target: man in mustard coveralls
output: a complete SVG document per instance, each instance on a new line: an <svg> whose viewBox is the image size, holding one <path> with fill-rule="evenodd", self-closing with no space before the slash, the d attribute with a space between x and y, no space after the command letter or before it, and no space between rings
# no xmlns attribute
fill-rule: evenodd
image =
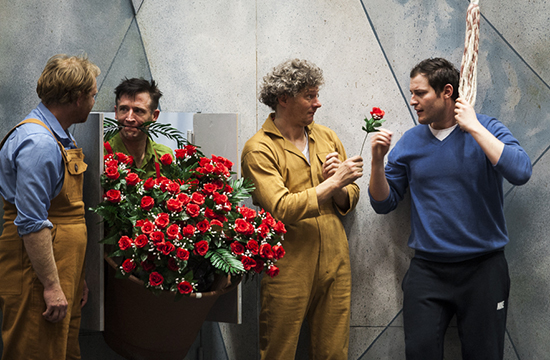
<svg viewBox="0 0 550 360"><path fill-rule="evenodd" d="M144 170L143 174L137 174L141 177L145 178L155 176L156 172L155 163L160 164L160 157L165 154L172 154L172 150L167 146L153 142L144 132L137 128L141 126L146 122L156 121L160 113L158 106L162 93L158 88L154 80L149 81L138 78L124 79L115 89L116 100L115 111L115 118L123 127L118 134L109 141L109 143L113 152L120 152L132 156L136 168Z"/></svg>
<svg viewBox="0 0 550 360"><path fill-rule="evenodd" d="M84 56L54 55L48 62L38 81L37 92L42 102L24 120L8 133L0 145L0 191L4 204L4 230L0 238L0 304L3 315L2 329L3 349L2 360L37 359L81 359L78 339L80 324L80 310L87 300L87 290L84 279L84 261L87 237L82 196L83 174L87 167L83 160L84 156L67 130L71 125L85 122L94 104L97 91L96 78L101 70Z"/></svg>
<svg viewBox="0 0 550 360"><path fill-rule="evenodd" d="M314 114L321 105L318 98L319 87L324 83L321 69L308 61L295 59L282 63L264 78L259 100L274 110L257 133L246 143L242 153L242 175L253 181L256 188L253 194L254 203L260 206L287 226L284 244L286 256L277 262L281 272L275 277L264 276L261 285L260 350L262 359L294 359L301 326L306 316L310 327L310 359L348 359L350 312L351 275L348 244L345 232L338 214L345 215L356 206L359 196L359 187L353 182L362 176L363 159L358 156L347 159L343 145L332 130L313 122Z"/></svg>

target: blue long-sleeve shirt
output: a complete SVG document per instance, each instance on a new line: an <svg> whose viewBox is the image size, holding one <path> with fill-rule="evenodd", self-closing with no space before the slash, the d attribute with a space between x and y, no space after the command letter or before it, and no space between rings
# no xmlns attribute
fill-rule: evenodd
<svg viewBox="0 0 550 360"><path fill-rule="evenodd" d="M416 250L416 256L427 260L448 262L465 260L489 252L501 249L507 244L508 238L503 208L503 177L516 186L527 182L531 175L532 169L529 157L508 129L495 118L477 114L480 123L505 144L503 152L497 164L493 166L473 137L458 127L446 138L442 141L435 138L427 125L419 125L407 131L390 152L385 172L390 188L390 195L383 201L375 201L369 193L372 206L377 213L384 214L394 210L409 186L411 194L411 234L407 245Z"/></svg>
<svg viewBox="0 0 550 360"><path fill-rule="evenodd" d="M61 152L56 141L44 127L36 124L24 124L16 129L10 136L0 151L0 195L7 201L17 206L17 216L14 222L20 236L35 232L47 227L52 228L52 224L48 219L48 212L51 201L61 190L64 178L64 166ZM45 123L52 131L66 149L75 148L72 136L64 130L55 117L41 102L25 119L35 118Z"/></svg>

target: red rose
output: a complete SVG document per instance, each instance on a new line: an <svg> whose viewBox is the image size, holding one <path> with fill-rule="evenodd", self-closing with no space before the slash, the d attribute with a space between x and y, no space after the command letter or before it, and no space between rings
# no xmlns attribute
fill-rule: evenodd
<svg viewBox="0 0 550 360"><path fill-rule="evenodd" d="M377 107L373 107L371 112L370 113L372 117L376 120L378 120L382 119L385 114L385 112L384 111Z"/></svg>
<svg viewBox="0 0 550 360"><path fill-rule="evenodd" d="M173 183L172 181L164 177L162 177L157 179L157 183L160 184L160 189L161 187L162 192L164 192L168 191L169 186Z"/></svg>
<svg viewBox="0 0 550 360"><path fill-rule="evenodd" d="M149 279L150 285L155 287L160 285L164 282L164 278L163 277L160 273L156 272L154 272L150 274Z"/></svg>
<svg viewBox="0 0 550 360"><path fill-rule="evenodd" d="M277 266L273 265L269 266L269 267L267 271L267 274L272 278L278 275L279 273L279 268Z"/></svg>
<svg viewBox="0 0 550 360"><path fill-rule="evenodd" d="M232 252L238 255L242 255L244 253L245 249L245 248L240 242L236 241L230 244Z"/></svg>
<svg viewBox="0 0 550 360"><path fill-rule="evenodd" d="M259 251L259 246L257 241L255 240L249 240L246 246L249 251L254 255L258 255Z"/></svg>
<svg viewBox="0 0 550 360"><path fill-rule="evenodd" d="M206 208L205 211L205 216L210 219L216 219L218 216L212 209L208 208Z"/></svg>
<svg viewBox="0 0 550 360"><path fill-rule="evenodd" d="M141 180L137 174L131 172L127 174L125 179L128 186L134 186L138 184Z"/></svg>
<svg viewBox="0 0 550 360"><path fill-rule="evenodd" d="M217 164L217 165L214 170L214 173L221 176L222 175L229 178L230 174L227 168L222 164Z"/></svg>
<svg viewBox="0 0 550 360"><path fill-rule="evenodd" d="M164 234L160 231L155 231L150 234L150 238L153 243L156 244L160 243L164 241Z"/></svg>
<svg viewBox="0 0 550 360"><path fill-rule="evenodd" d="M216 193L213 194L213 198L214 202L218 205L221 205L227 202L228 201L228 197L226 195L220 194L216 192Z"/></svg>
<svg viewBox="0 0 550 360"><path fill-rule="evenodd" d="M147 191L151 190L156 184L156 180L153 178L148 178L144 183L144 189Z"/></svg>
<svg viewBox="0 0 550 360"><path fill-rule="evenodd" d="M207 241L203 240L201 240L195 244L194 254L202 256L204 256L207 252L209 248L209 245Z"/></svg>
<svg viewBox="0 0 550 360"><path fill-rule="evenodd" d="M216 226L223 227L223 223L220 221L216 219L213 219L210 223L211 226Z"/></svg>
<svg viewBox="0 0 550 360"><path fill-rule="evenodd" d="M109 179L113 180L118 179L120 175L118 171L118 167L110 166L112 167L107 167L105 170L105 174Z"/></svg>
<svg viewBox="0 0 550 360"><path fill-rule="evenodd" d="M210 228L210 224L209 224L208 220L204 219L196 224L197 229L202 233L203 233L207 232Z"/></svg>
<svg viewBox="0 0 550 360"><path fill-rule="evenodd" d="M175 182L172 182L168 184L167 188L168 192L175 195L179 193L180 191L180 186L179 184Z"/></svg>
<svg viewBox="0 0 550 360"><path fill-rule="evenodd" d="M161 213L159 214L158 214L155 220L155 224L158 228L163 229L167 227L169 225L170 221L169 215L165 213Z"/></svg>
<svg viewBox="0 0 550 360"><path fill-rule="evenodd" d="M187 155L193 155L197 152L197 148L195 146L191 145L187 145L184 147L187 153Z"/></svg>
<svg viewBox="0 0 550 360"><path fill-rule="evenodd" d="M168 153L163 155L160 158L161 163L164 165L170 165L172 163L173 159L172 155Z"/></svg>
<svg viewBox="0 0 550 360"><path fill-rule="evenodd" d="M189 186L189 189L195 189L199 183L199 180L197 179L193 179L191 180L190 180L186 182Z"/></svg>
<svg viewBox="0 0 550 360"><path fill-rule="evenodd" d="M150 234L154 231L154 227L153 223L148 220L146 220L141 227L141 229L142 233L146 234Z"/></svg>
<svg viewBox="0 0 550 360"><path fill-rule="evenodd" d="M179 234L179 226L175 224L172 224L167 228L166 233L169 239L173 239L172 240L177 238Z"/></svg>
<svg viewBox="0 0 550 360"><path fill-rule="evenodd" d="M276 245L272 247L273 255L274 253L274 258L278 260L278 259L283 258L286 253L283 247L279 245Z"/></svg>
<svg viewBox="0 0 550 360"><path fill-rule="evenodd" d="M211 173L213 173L214 172L216 168L210 163L207 164L203 167L204 171L206 174Z"/></svg>
<svg viewBox="0 0 550 360"><path fill-rule="evenodd" d="M106 200L113 203L119 203L121 200L121 192L118 190L111 189L106 192L105 197Z"/></svg>
<svg viewBox="0 0 550 360"><path fill-rule="evenodd" d="M165 255L169 255L171 252L175 250L175 246L170 242L162 242L158 244L157 245L157 249Z"/></svg>
<svg viewBox="0 0 550 360"><path fill-rule="evenodd" d="M269 233L269 227L267 225L261 224L262 225L258 226L257 230L261 238L265 238Z"/></svg>
<svg viewBox="0 0 550 360"><path fill-rule="evenodd" d="M270 227L273 227L276 223L274 219L271 215L270 213L266 213L265 217L262 221L262 224L264 224Z"/></svg>
<svg viewBox="0 0 550 360"><path fill-rule="evenodd" d="M147 260L141 262L141 265L144 270L144 271L149 272L156 268L155 264Z"/></svg>
<svg viewBox="0 0 550 360"><path fill-rule="evenodd" d="M190 237L194 235L195 231L196 230L194 226L190 224L187 224L182 230L182 234L187 237Z"/></svg>
<svg viewBox="0 0 550 360"><path fill-rule="evenodd" d="M181 248L178 248L177 251L176 255L180 260L184 260L185 261L189 259L189 251L185 249Z"/></svg>
<svg viewBox="0 0 550 360"><path fill-rule="evenodd" d="M273 259L274 255L270 244L263 244L260 246L260 250L259 253L261 257L268 259Z"/></svg>
<svg viewBox="0 0 550 360"><path fill-rule="evenodd" d="M256 262L251 258L246 256L243 256L241 260L242 263L245 270L248 271L256 266Z"/></svg>
<svg viewBox="0 0 550 360"><path fill-rule="evenodd" d="M187 153L188 152L184 149L175 149L175 155L176 159L184 159L186 157Z"/></svg>
<svg viewBox="0 0 550 360"><path fill-rule="evenodd" d="M232 193L233 191L233 189L228 183L225 187L223 192L226 193Z"/></svg>
<svg viewBox="0 0 550 360"><path fill-rule="evenodd" d="M244 218L248 221L256 217L256 211L247 207L243 205L244 206L242 206L238 208L238 212L242 214Z"/></svg>
<svg viewBox="0 0 550 360"><path fill-rule="evenodd" d="M113 157L109 157L105 159L104 166L105 168L114 167L118 168L118 161L112 158Z"/></svg>
<svg viewBox="0 0 550 360"><path fill-rule="evenodd" d="M135 245L139 248L141 248L145 247L148 243L148 239L146 235L142 234L138 236L137 236L135 240L134 241Z"/></svg>
<svg viewBox="0 0 550 360"><path fill-rule="evenodd" d="M194 204L200 205L204 204L205 199L204 195L201 194L197 192L196 192L192 194L191 198L191 202L196 203Z"/></svg>
<svg viewBox="0 0 550 360"><path fill-rule="evenodd" d="M132 166L132 165L134 161L133 157L130 155L128 155L124 162L128 167Z"/></svg>
<svg viewBox="0 0 550 360"><path fill-rule="evenodd" d="M211 164L211 159L205 157L201 157L199 160L199 165L202 167L206 166L207 164Z"/></svg>
<svg viewBox="0 0 550 360"><path fill-rule="evenodd" d="M197 217L198 216L200 212L200 208L198 205L194 204L188 204L186 208L186 212L189 216L193 217Z"/></svg>
<svg viewBox="0 0 550 360"><path fill-rule="evenodd" d="M254 230L254 227L249 223L245 220L240 218L235 220L235 231L241 234L249 236L253 234Z"/></svg>
<svg viewBox="0 0 550 360"><path fill-rule="evenodd" d="M181 201L183 206L187 205L190 201L190 197L187 194L183 193L179 193L177 197L178 200Z"/></svg>
<svg viewBox="0 0 550 360"><path fill-rule="evenodd" d="M254 267L254 271L259 274L263 271L264 267L264 262L262 260L258 259L257 261L256 259L256 266Z"/></svg>
<svg viewBox="0 0 550 360"><path fill-rule="evenodd" d="M217 189L215 185L211 183L208 183L203 186L203 192L206 194L211 195Z"/></svg>
<svg viewBox="0 0 550 360"><path fill-rule="evenodd" d="M190 294L193 290L193 288L191 284L187 281L183 281L179 283L177 287L179 292L182 294Z"/></svg>
<svg viewBox="0 0 550 360"><path fill-rule="evenodd" d="M115 155L118 159L119 161L124 163L125 162L127 161L127 157L129 157L127 155L123 153L118 152L116 153L115 154Z"/></svg>
<svg viewBox="0 0 550 360"><path fill-rule="evenodd" d="M122 267L124 272L129 273L133 271L136 267L136 265L132 259L127 259L123 262Z"/></svg>
<svg viewBox="0 0 550 360"><path fill-rule="evenodd" d="M286 232L286 230L284 224L280 221L278 221L273 228L276 233L281 234L285 234Z"/></svg>
<svg viewBox="0 0 550 360"><path fill-rule="evenodd" d="M149 196L144 196L141 201L141 208L146 211L148 211L152 209L155 203L153 198Z"/></svg>
<svg viewBox="0 0 550 360"><path fill-rule="evenodd" d="M168 263L167 265L169 269L170 270L176 272L180 271L179 270L179 267L175 259L171 257L168 259Z"/></svg>
<svg viewBox="0 0 550 360"><path fill-rule="evenodd" d="M120 249L124 251L130 248L132 244L132 240L127 236L123 236L119 239L118 244Z"/></svg>
<svg viewBox="0 0 550 360"><path fill-rule="evenodd" d="M213 178L212 183L215 185L217 190L223 189L225 185L224 186L224 182L220 179L214 179Z"/></svg>
<svg viewBox="0 0 550 360"><path fill-rule="evenodd" d="M166 203L166 208L171 212L179 212L183 211L183 206L182 202L176 199L168 199Z"/></svg>

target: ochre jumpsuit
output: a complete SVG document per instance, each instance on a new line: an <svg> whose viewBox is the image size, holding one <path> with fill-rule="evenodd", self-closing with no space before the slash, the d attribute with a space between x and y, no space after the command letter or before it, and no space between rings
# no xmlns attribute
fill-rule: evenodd
<svg viewBox="0 0 550 360"><path fill-rule="evenodd" d="M68 301L67 314L63 321L56 323L47 322L42 315L46 308L43 293L44 289L35 272L26 252L23 241L18 235L14 221L18 212L15 205L4 200L4 230L0 238L0 304L3 315L2 327L3 349L2 360L37 359L80 359L80 350L78 340L81 316L80 303L82 296L84 277L84 262L87 239L87 233L84 215L84 204L82 200L83 174L87 167L83 160L82 149L66 149L58 142L65 166L64 182L61 191L51 202L47 217L53 224L52 234L53 250L62 289ZM49 129L44 123L35 119L28 119L16 126L30 122L41 125ZM0 147L12 132L15 128L4 139Z"/></svg>
<svg viewBox="0 0 550 360"><path fill-rule="evenodd" d="M349 339L351 286L351 271L347 238L340 217L355 208L359 198L359 187L354 183L347 186L350 208L346 211L339 209L331 200L319 205L315 187L324 181L322 170L327 154L338 151L340 161L346 160L346 153L342 144L334 132L326 127L313 123L305 128L308 134L310 161L290 142L284 138L275 125L270 115L259 132L246 142L242 155L242 175L255 183L255 190L253 194L254 203L268 211L277 219L283 221L287 229L283 246L287 253L277 264L281 271L274 279L264 275L261 286L260 338L260 352L263 360L283 360L294 359L302 322L307 317L310 330L310 360L347 360Z"/></svg>

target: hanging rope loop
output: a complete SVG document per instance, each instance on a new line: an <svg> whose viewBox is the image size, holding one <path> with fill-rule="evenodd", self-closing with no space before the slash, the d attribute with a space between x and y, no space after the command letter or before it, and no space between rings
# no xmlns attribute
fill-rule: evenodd
<svg viewBox="0 0 550 360"><path fill-rule="evenodd" d="M466 29L464 51L461 66L461 73L459 85L459 96L463 98L473 106L475 104L477 89L477 67L479 44L480 9L478 4L479 0L472 0L467 10L466 23Z"/></svg>

